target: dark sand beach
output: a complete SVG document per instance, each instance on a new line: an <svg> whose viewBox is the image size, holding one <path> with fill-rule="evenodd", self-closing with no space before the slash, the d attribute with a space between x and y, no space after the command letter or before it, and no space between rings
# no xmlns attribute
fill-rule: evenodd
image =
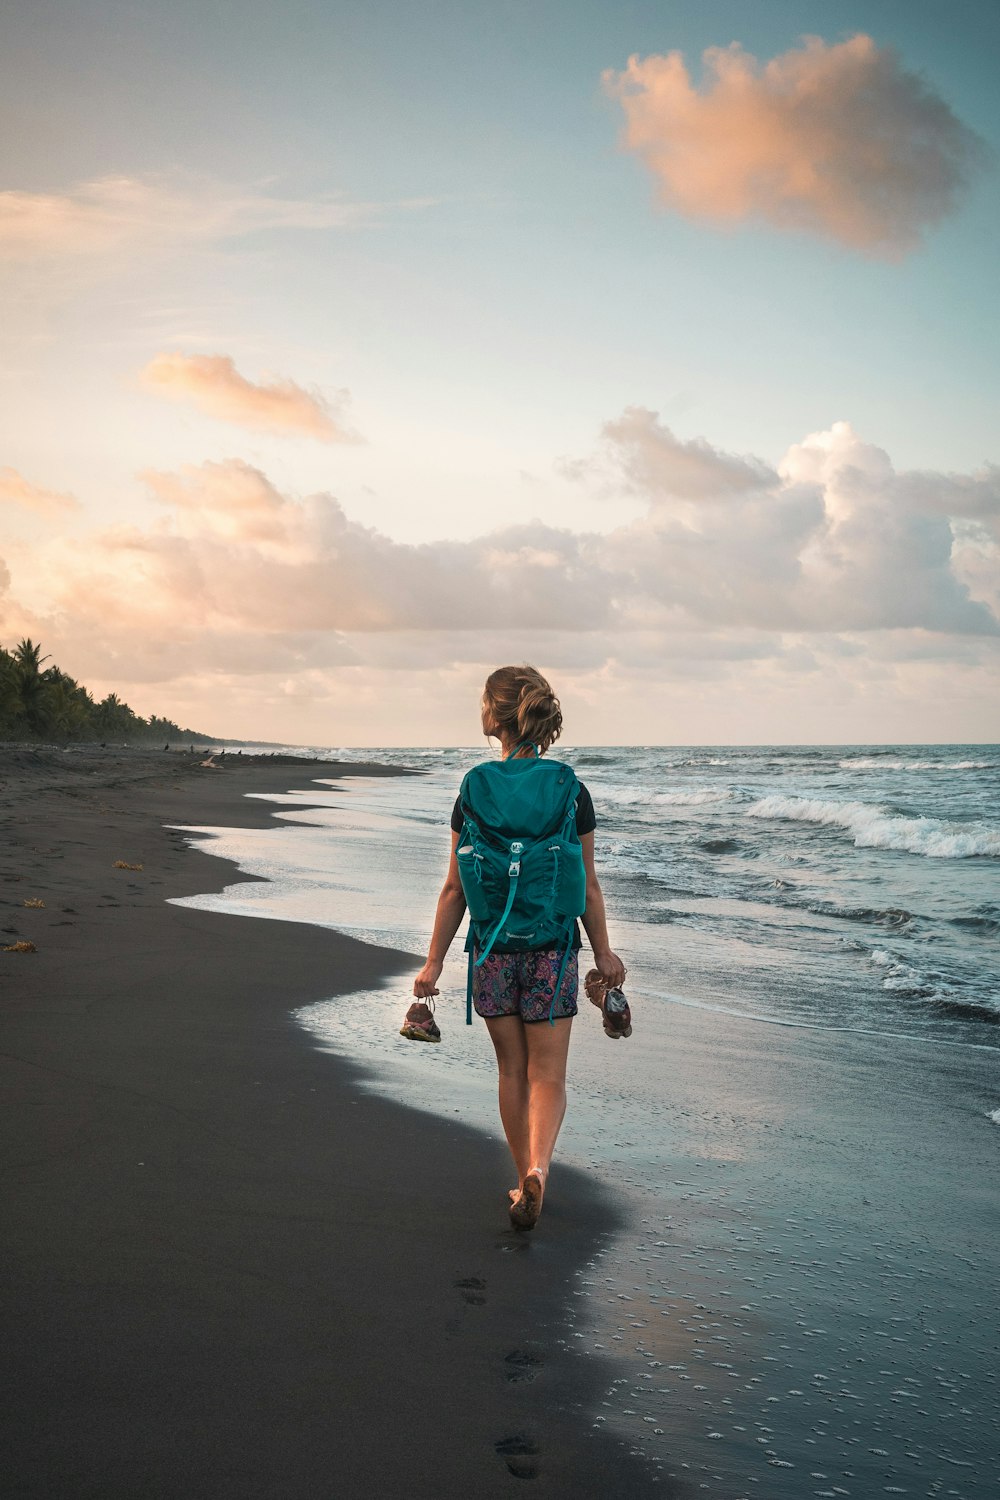
<svg viewBox="0 0 1000 1500"><path fill-rule="evenodd" d="M500 1142L360 1092L351 1065L317 1050L289 1014L294 1007L408 971L414 961L314 926L250 920L167 905L166 898L214 889L236 877L233 867L197 854L171 824L263 826L271 810L241 794L305 785L310 776L373 774L371 769L234 758L215 771L178 752L29 750L0 750L0 922L6 943L33 942L37 952L0 952L3 1118L3 1493L5 1497L308 1497L352 1495L504 1496L533 1480L533 1494L627 1496L668 1492L668 1485L589 1419L606 1371L565 1351L564 1311L571 1277L615 1227L614 1207L582 1174L564 1171L541 1234L515 1238L505 1215L506 1151Z"/></svg>
<svg viewBox="0 0 1000 1500"><path fill-rule="evenodd" d="M448 1007L440 1077L455 1069L456 1092L437 1113L405 1107L386 1088L394 1058L419 1060L407 1043L361 1064L344 1043L358 1028L345 1021L334 1056L292 1017L295 1009L337 994L393 1040L399 1002L377 988L412 973L416 959L314 925L167 904L246 879L228 859L204 857L195 828L269 828L276 804L242 795L297 790L296 810L336 788L350 820L351 776L385 774L381 767L228 756L216 770L183 753L7 749L0 764L0 922L4 943L33 942L37 952L0 952L3 1104L3 1490L13 1497L505 1496L529 1482L543 1496L714 1495L730 1500L904 1494L973 1499L995 1493L1000 1463L994 1418L1000 1341L996 1312L996 1050L760 1022L695 1006L639 1004L637 1037L616 1073L583 1019L575 1040L574 1095L558 1177L535 1235L514 1236L504 1213L509 1164L490 1105L488 1134L472 1126ZM641 1089L650 1112L630 1127L626 1094ZM353 886L330 876L330 921ZM590 1048L607 1088L586 1084ZM685 953L675 933L662 953L675 966Z"/></svg>

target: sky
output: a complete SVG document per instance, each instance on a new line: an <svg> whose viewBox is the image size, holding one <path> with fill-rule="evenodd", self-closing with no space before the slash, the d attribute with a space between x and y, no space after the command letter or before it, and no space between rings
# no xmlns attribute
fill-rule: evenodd
<svg viewBox="0 0 1000 1500"><path fill-rule="evenodd" d="M563 703L567 743L871 743L1000 741L1000 300L997 296L1000 11L992 0L766 0L621 0L259 3L13 0L0 26L0 644L30 636L78 681L213 735L324 745L475 744L481 683L495 665L529 660L548 674Z"/></svg>

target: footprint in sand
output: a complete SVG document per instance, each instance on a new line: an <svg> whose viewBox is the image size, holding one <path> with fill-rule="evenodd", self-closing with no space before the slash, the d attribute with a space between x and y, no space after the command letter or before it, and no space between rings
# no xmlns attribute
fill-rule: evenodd
<svg viewBox="0 0 1000 1500"><path fill-rule="evenodd" d="M495 1450L499 1456L505 1460L508 1471L518 1479L532 1479L538 1476L539 1469L536 1455L539 1451L537 1443L526 1435L518 1434L498 1441L495 1445Z"/></svg>
<svg viewBox="0 0 1000 1500"><path fill-rule="evenodd" d="M484 1305L487 1299L483 1294L487 1283L482 1279L474 1276L456 1280L454 1284L462 1293L464 1302L474 1305Z"/></svg>
<svg viewBox="0 0 1000 1500"><path fill-rule="evenodd" d="M523 1350L513 1350L504 1359L506 1379L512 1383L523 1383L535 1380L541 1371L544 1361L542 1355Z"/></svg>
<svg viewBox="0 0 1000 1500"><path fill-rule="evenodd" d="M496 1249L502 1253L528 1252L531 1246L531 1236L516 1231L511 1228L496 1242Z"/></svg>

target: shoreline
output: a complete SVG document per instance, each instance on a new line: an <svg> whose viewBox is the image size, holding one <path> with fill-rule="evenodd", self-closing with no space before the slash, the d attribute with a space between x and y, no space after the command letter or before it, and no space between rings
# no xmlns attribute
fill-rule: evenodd
<svg viewBox="0 0 1000 1500"><path fill-rule="evenodd" d="M578 1278L571 1310L576 1348L613 1355L613 1370L595 1419L662 1463L665 1476L731 1500L760 1490L773 1500L800 1500L808 1479L827 1478L838 1494L929 1493L927 1483L947 1487L952 1466L969 1474L968 1496L990 1476L996 1457L989 1410L995 1373L992 1319L984 1317L975 1291L995 1274L996 1059L974 1044L937 1050L923 1038L784 1022L641 994L636 1048L608 1050L598 1026L574 1028L573 1101L559 1145L560 1172L569 1161L610 1186L624 1215L611 1241ZM427 808L440 812L441 796L425 801L424 785L369 784L356 803L326 808L321 835L307 830L308 810L274 835L216 833L222 850L273 883L233 889L214 909L324 917L314 898L318 869L353 900L341 907L358 937L408 930L401 913L421 856ZM336 1054L366 1055L376 1088L449 1120L454 1103L488 1129L495 1109L481 1048L448 1030L447 1049L393 1047L400 990L367 993L364 1028L321 1003L305 1021ZM390 895L364 872L371 862L391 863ZM464 1099L456 1098L455 1063L469 1069ZM448 994L464 990L464 975L445 976ZM414 825L392 813L412 806L420 814ZM285 814L303 803L290 797L280 803Z"/></svg>
<svg viewBox="0 0 1000 1500"><path fill-rule="evenodd" d="M314 926L222 916L168 904L166 898L210 892L244 878L233 866L192 859L190 837L168 823L268 828L274 807L243 797L323 777L398 773L364 765L228 756L217 771L180 752L0 750L2 915L7 941L34 941L37 953L0 953L0 997L7 1035L0 1069L8 1123L3 1161L12 1221L8 1230L6 1467L11 1496L306 1496L371 1488L431 1495L506 1495L517 1479L534 1478L539 1493L668 1494L668 1487L618 1439L592 1432L588 1418L607 1373L565 1350L570 1278L605 1241L618 1222L607 1195L568 1167L534 1237L514 1237L503 1206L507 1148L459 1123L436 1121L352 1086L359 1070L316 1047L290 1012L316 1000L376 986L415 960Z"/></svg>

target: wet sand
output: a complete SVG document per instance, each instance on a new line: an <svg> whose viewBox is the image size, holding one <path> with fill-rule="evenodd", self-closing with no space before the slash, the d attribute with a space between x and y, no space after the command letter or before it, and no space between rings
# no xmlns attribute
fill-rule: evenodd
<svg viewBox="0 0 1000 1500"><path fill-rule="evenodd" d="M759 1023L698 1008L637 1005L627 1067L600 1098L599 1128L575 1101L564 1145L589 1172L560 1168L541 1226L530 1239L510 1233L504 1209L507 1155L498 1138L400 1105L367 1087L355 1062L318 1051L290 1014L295 1007L411 973L415 961L317 927L166 906L165 898L218 888L238 877L229 861L203 858L171 824L265 827L276 807L239 794L307 787L309 776L372 774L372 768L247 763L202 771L190 756L35 754L5 751L0 777L0 925L39 951L0 955L5 1201L4 1496L121 1496L508 1495L530 1480L535 1494L790 1499L898 1494L971 1500L1000 1491L995 1407L1000 1378L1000 1331L994 1294L1000 1238L996 1052ZM656 1110L633 1132L620 1094L642 1075L656 1079ZM397 1020L374 995L370 1023L384 1030ZM597 1183L619 1184L613 1205Z"/></svg>
<svg viewBox="0 0 1000 1500"><path fill-rule="evenodd" d="M279 1500L338 1495L507 1496L530 1479L535 1494L635 1496L673 1490L590 1418L609 1371L571 1351L565 1311L576 1276L617 1227L615 1207L584 1174L565 1170L538 1232L515 1237L505 1218L506 1148L461 1124L434 1120L357 1089L353 1066L317 1050L289 1014L295 1007L412 970L415 960L312 926L221 916L166 904L166 898L217 888L237 877L231 864L203 859L170 824L263 826L272 809L241 794L306 786L309 776L372 774L372 769L226 757L221 770L200 769L198 757L142 751L36 751L0 749L0 923L5 944L32 942L36 952L0 952L3 1128L3 1492L6 1497L274 1497Z"/></svg>
<svg viewBox="0 0 1000 1500"><path fill-rule="evenodd" d="M618 1349L624 1381L605 1392L604 1421L634 1435L654 1422L666 1469L707 1496L799 1500L803 1497L947 1496L959 1500L1000 1493L1000 1317L993 1292L1000 1262L999 1131L990 1117L1000 1093L997 1053L861 1035L793 1029L680 1006L672 1007L659 1057L664 1108L649 1133L659 1136L661 1182L651 1192L647 1136L618 1137L602 1170L620 1174L626 1226L581 1282L591 1293L573 1325L595 1350Z"/></svg>

